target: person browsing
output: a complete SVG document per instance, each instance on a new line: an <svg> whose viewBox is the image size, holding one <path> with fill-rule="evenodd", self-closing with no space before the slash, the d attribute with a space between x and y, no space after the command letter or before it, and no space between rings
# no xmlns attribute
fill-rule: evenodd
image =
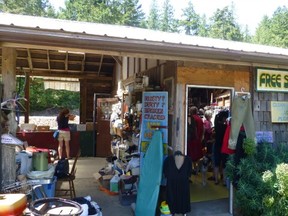
<svg viewBox="0 0 288 216"><path fill-rule="evenodd" d="M65 143L65 148L66 156L69 160L70 157L70 147L69 142L71 138L70 133L70 129L68 124L69 120L74 120L75 116L75 115L70 114L70 113L69 109L65 108L63 110L62 109L56 119L58 126L59 133L58 140L58 153L59 159L62 159L63 157L63 146Z"/></svg>

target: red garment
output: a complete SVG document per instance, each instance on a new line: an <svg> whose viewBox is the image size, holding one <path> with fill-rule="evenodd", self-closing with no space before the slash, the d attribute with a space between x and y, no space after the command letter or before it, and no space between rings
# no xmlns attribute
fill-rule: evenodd
<svg viewBox="0 0 288 216"><path fill-rule="evenodd" d="M191 137L187 142L187 152L188 156L193 160L191 161L197 161L201 158L203 157L203 153L202 148L203 148L202 143L203 134L204 130L203 120L197 115L193 115L194 121L195 121L196 134L192 136ZM195 131L192 127L191 131L192 133L195 132Z"/></svg>
<svg viewBox="0 0 288 216"><path fill-rule="evenodd" d="M206 141L211 140L212 136L212 123L209 119L209 121L205 119L203 124L204 126L204 130L205 130L204 134L204 138L205 142L208 142Z"/></svg>
<svg viewBox="0 0 288 216"><path fill-rule="evenodd" d="M224 134L223 141L221 149L221 153L228 154L234 154L235 152L235 150L229 149L228 146L228 142L231 128L231 124L229 122L229 125L228 123Z"/></svg>

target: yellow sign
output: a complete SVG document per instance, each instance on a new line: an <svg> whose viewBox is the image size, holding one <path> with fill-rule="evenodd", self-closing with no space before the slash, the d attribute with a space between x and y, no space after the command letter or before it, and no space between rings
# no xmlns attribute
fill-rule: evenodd
<svg viewBox="0 0 288 216"><path fill-rule="evenodd" d="M261 69L257 69L257 90L260 91L271 91L284 92L288 92L288 71L278 70Z"/></svg>
<svg viewBox="0 0 288 216"><path fill-rule="evenodd" d="M272 123L287 123L288 121L288 102L271 101L271 115Z"/></svg>

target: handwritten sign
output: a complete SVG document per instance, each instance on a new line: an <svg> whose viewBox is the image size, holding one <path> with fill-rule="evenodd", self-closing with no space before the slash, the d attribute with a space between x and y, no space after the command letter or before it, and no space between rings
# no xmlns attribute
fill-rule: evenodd
<svg viewBox="0 0 288 216"><path fill-rule="evenodd" d="M168 135L168 92L143 92L142 99L142 115L140 143L141 143L140 148L141 152L145 153L152 138L154 131L158 128L162 131L163 136L162 138L164 146L164 150L167 151ZM164 154L168 154L165 151Z"/></svg>
<svg viewBox="0 0 288 216"><path fill-rule="evenodd" d="M272 123L287 123L288 121L288 102L278 101L271 101L271 115Z"/></svg>

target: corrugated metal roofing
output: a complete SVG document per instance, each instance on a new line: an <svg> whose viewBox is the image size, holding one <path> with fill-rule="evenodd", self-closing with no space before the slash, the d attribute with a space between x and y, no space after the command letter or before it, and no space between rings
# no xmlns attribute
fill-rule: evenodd
<svg viewBox="0 0 288 216"><path fill-rule="evenodd" d="M11 25L20 27L41 29L46 30L61 31L69 33L76 33L93 35L138 40L143 42L147 41L154 42L177 44L177 46L190 46L205 47L215 49L223 49L228 51L230 50L253 53L273 54L278 55L288 56L288 49L286 49L268 46L239 42L216 39L200 37L174 33L169 33L151 30L132 27L116 25L112 25L93 23L83 22L64 20L30 16L0 13L0 25Z"/></svg>

